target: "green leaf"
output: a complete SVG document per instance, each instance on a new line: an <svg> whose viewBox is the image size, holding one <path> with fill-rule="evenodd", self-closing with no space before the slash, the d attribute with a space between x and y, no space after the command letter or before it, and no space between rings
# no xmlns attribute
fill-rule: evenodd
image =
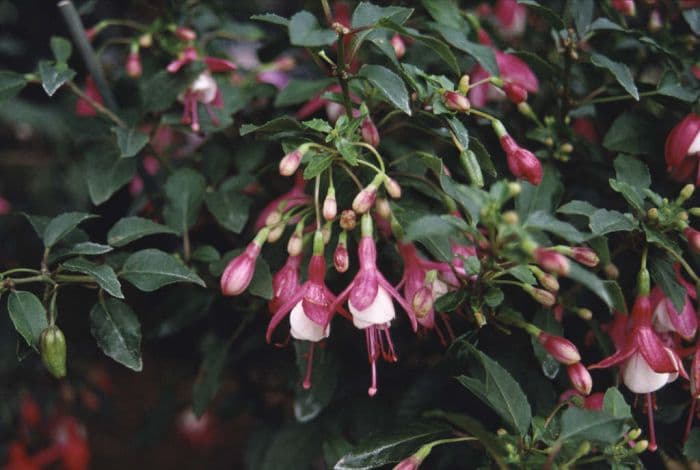
<svg viewBox="0 0 700 470"><path fill-rule="evenodd" d="M303 388L301 379L297 383L294 402L294 415L298 422L305 423L315 419L331 402L339 377L339 366L338 361L334 354L327 348L314 347L312 364L311 387L307 389ZM301 377L305 377L307 371L309 350L312 342L296 340L294 344L297 368Z"/></svg>
<svg viewBox="0 0 700 470"><path fill-rule="evenodd" d="M63 247L52 251L51 255L49 258L49 264L59 259L70 256L83 255L99 255L107 253L113 250L112 246L91 242L80 242L68 247Z"/></svg>
<svg viewBox="0 0 700 470"><path fill-rule="evenodd" d="M509 269L507 272L514 277L520 281L530 285L533 285L537 284L537 280L531 271L525 265L519 265Z"/></svg>
<svg viewBox="0 0 700 470"><path fill-rule="evenodd" d="M521 220L527 220L530 214L539 211L551 213L557 205L563 190L561 175L557 171L547 165L544 169L543 178L539 185L535 186L527 182L523 181L518 182L522 188L521 192L515 200L515 207Z"/></svg>
<svg viewBox="0 0 700 470"><path fill-rule="evenodd" d="M127 158L134 157L149 141L149 137L133 128L126 129L116 126L111 129L114 134L115 132L117 139L117 144L120 150L122 158Z"/></svg>
<svg viewBox="0 0 700 470"><path fill-rule="evenodd" d="M450 239L458 233L457 227L447 218L436 215L427 215L413 219L405 226L405 241L417 241L427 249L435 256L442 261L447 261L451 260L452 256Z"/></svg>
<svg viewBox="0 0 700 470"><path fill-rule="evenodd" d="M690 459L698 461L700 460L700 427L694 427L691 431L687 440L684 445L683 450L683 455Z"/></svg>
<svg viewBox="0 0 700 470"><path fill-rule="evenodd" d="M329 153L322 153L314 151L309 151L305 157L306 161L308 158L308 163L305 168L303 173L304 179L309 180L323 173L333 162L333 155Z"/></svg>
<svg viewBox="0 0 700 470"><path fill-rule="evenodd" d="M289 23L288 19L273 13L264 13L266 14L254 15L250 17L251 20L260 21L278 25L288 27Z"/></svg>
<svg viewBox="0 0 700 470"><path fill-rule="evenodd" d="M434 425L430 426L425 424L407 427L389 434L385 433L370 434L354 449L338 461L333 468L337 470L360 470L371 469L398 462L414 453L423 445L448 436L450 431L445 427Z"/></svg>
<svg viewBox="0 0 700 470"><path fill-rule="evenodd" d="M700 8L694 8L690 9L686 9L682 11L682 15L691 29L695 35L700 35Z"/></svg>
<svg viewBox="0 0 700 470"><path fill-rule="evenodd" d="M257 257L254 274L247 291L251 294L262 298L268 300L272 299L273 295L272 282L272 277L268 263L261 257Z"/></svg>
<svg viewBox="0 0 700 470"><path fill-rule="evenodd" d="M293 118L284 116L284 117L275 118L261 125L245 124L241 126L239 131L241 136L244 136L254 132L274 135L288 133L302 130L301 124Z"/></svg>
<svg viewBox="0 0 700 470"><path fill-rule="evenodd" d="M200 207L203 201L206 184L205 178L199 173L189 168L183 168L172 174L168 179L165 186L166 205L163 212L164 217L167 224L178 233L182 234L195 224L198 216Z"/></svg>
<svg viewBox="0 0 700 470"><path fill-rule="evenodd" d="M439 32L446 41L454 47L466 53L472 57L491 75L496 76L500 75L500 73L493 50L487 46L467 40L466 36L462 30L445 27L439 29Z"/></svg>
<svg viewBox="0 0 700 470"><path fill-rule="evenodd" d="M329 133L333 131L333 127L324 119L315 118L310 120L304 121L301 124L305 127L325 134Z"/></svg>
<svg viewBox="0 0 700 470"><path fill-rule="evenodd" d="M81 258L75 258L62 263L62 268L68 271L86 274L94 278L98 285L109 294L117 298L125 298L121 290L121 285L113 269L109 265L103 264L96 264Z"/></svg>
<svg viewBox="0 0 700 470"><path fill-rule="evenodd" d="M65 63L70 57L72 53L72 46L71 42L66 39L62 37L56 36L52 36L50 40L50 46L55 59L57 63Z"/></svg>
<svg viewBox="0 0 700 470"><path fill-rule="evenodd" d="M645 198L644 190L651 186L651 179L648 167L639 160L629 155L618 155L614 162L614 166L616 171L616 178L618 182L625 183L637 196L637 201L643 201Z"/></svg>
<svg viewBox="0 0 700 470"><path fill-rule="evenodd" d="M120 219L109 231L107 235L107 240L110 245L117 247L124 246L134 241L143 237L155 234L176 234L176 232L168 227L144 218L133 216Z"/></svg>
<svg viewBox="0 0 700 470"><path fill-rule="evenodd" d="M495 287L491 287L484 293L484 300L488 306L493 308L497 307L502 303L504 299L504 295L503 291L499 288Z"/></svg>
<svg viewBox="0 0 700 470"><path fill-rule="evenodd" d="M27 82L24 76L15 72L11 71L0 70L0 102L13 98L26 86Z"/></svg>
<svg viewBox="0 0 700 470"><path fill-rule="evenodd" d="M407 21L413 12L413 9L409 8L395 6L381 7L368 2L360 2L357 6L353 13L351 21L352 28L365 28L376 24L381 20L388 20L399 25Z"/></svg>
<svg viewBox="0 0 700 470"><path fill-rule="evenodd" d="M531 9L537 12L541 16L547 20L556 30L561 30L566 28L566 26L562 20L561 16L549 8L542 5L538 2L534 0L518 0L519 4L528 6Z"/></svg>
<svg viewBox="0 0 700 470"><path fill-rule="evenodd" d="M131 180L136 171L136 159L121 159L116 148L112 149L108 149L102 148L93 148L86 153L86 177L88 190L91 200L95 205L99 205L105 202L117 191Z"/></svg>
<svg viewBox="0 0 700 470"><path fill-rule="evenodd" d="M288 24L290 43L296 46L315 47L329 45L333 43L337 38L337 34L333 31L329 29L321 28L316 17L311 13L307 11L301 11L292 16Z"/></svg>
<svg viewBox="0 0 700 470"><path fill-rule="evenodd" d="M692 103L696 101L700 95L700 91L688 89L682 85L672 72L669 71L664 75L657 88L658 94L669 97L675 98L688 103Z"/></svg>
<svg viewBox="0 0 700 470"><path fill-rule="evenodd" d="M285 88L278 93L275 98L274 105L276 107L295 105L305 102L321 92L325 88L332 84L335 81L331 79L307 80L297 79L292 79Z"/></svg>
<svg viewBox="0 0 700 470"><path fill-rule="evenodd" d="M440 312L450 312L455 311L458 307L462 305L466 299L467 293L465 289L458 289L458 290L449 292L437 298L434 305L435 311Z"/></svg>
<svg viewBox="0 0 700 470"><path fill-rule="evenodd" d="M581 284L586 287L603 301L609 308L613 308L613 300L608 291L604 282L589 271L574 262L570 261L570 269L567 277Z"/></svg>
<svg viewBox="0 0 700 470"><path fill-rule="evenodd" d="M249 216L249 211L252 203L250 198L237 191L218 191L205 194L205 200L207 208L214 216L219 224L225 228L237 234L241 232L245 226Z"/></svg>
<svg viewBox="0 0 700 470"><path fill-rule="evenodd" d="M611 300L612 306L613 309L620 312L625 313L627 312L625 297L621 287L617 281L612 280L603 281L606 290Z"/></svg>
<svg viewBox="0 0 700 470"><path fill-rule="evenodd" d="M592 233L598 235L604 235L612 232L623 231L632 231L638 228L638 224L634 219L614 210L598 209L591 215L589 225Z"/></svg>
<svg viewBox="0 0 700 470"><path fill-rule="evenodd" d="M219 389L221 376L228 357L228 353L232 343L231 341L224 341L211 338L206 338L205 345L204 358L200 366L198 374L192 388L192 409L196 416L201 417L207 409Z"/></svg>
<svg viewBox="0 0 700 470"><path fill-rule="evenodd" d="M49 248L62 239L85 220L96 217L95 215L77 212L68 212L60 215L51 220L44 230L43 239L45 247Z"/></svg>
<svg viewBox="0 0 700 470"><path fill-rule="evenodd" d="M385 67L378 65L365 65L359 70L359 75L367 78L388 101L405 113L410 116L411 112L408 92L402 79L396 74Z"/></svg>
<svg viewBox="0 0 700 470"><path fill-rule="evenodd" d="M598 209L586 201L574 200L567 203L558 208L557 212L564 214L571 215L583 215L589 217Z"/></svg>
<svg viewBox="0 0 700 470"><path fill-rule="evenodd" d="M141 326L137 316L126 303L112 298L106 298L104 303L96 303L90 312L91 335L96 339L98 345L104 354L121 364L135 371L141 371L143 367L140 349L141 337Z"/></svg>
<svg viewBox="0 0 700 470"><path fill-rule="evenodd" d="M66 66L61 67L61 64L55 64L51 61L41 60L38 65L38 72L44 89L48 96L52 96L61 86L75 77L76 72Z"/></svg>
<svg viewBox="0 0 700 470"><path fill-rule="evenodd" d="M446 26L457 30L464 29L465 24L459 7L454 0L421 0L421 3L432 18L442 26ZM463 31L465 35L469 31Z"/></svg>
<svg viewBox="0 0 700 470"><path fill-rule="evenodd" d="M670 299L677 312L682 312L686 302L686 290L684 286L680 284L673 268L673 262L669 257L663 256L651 256L649 262L649 272L654 283L660 286L665 295Z"/></svg>
<svg viewBox="0 0 700 470"><path fill-rule="evenodd" d="M471 345L467 343L465 345L479 361L481 371L472 370L473 377L461 376L457 377L458 381L494 410L512 429L522 436L527 434L532 417L530 405L523 391L517 381L503 368L499 364Z"/></svg>
<svg viewBox="0 0 700 470"><path fill-rule="evenodd" d="M625 429L625 419L620 418L610 414L604 410L598 411L594 411L571 406L562 413L560 422L561 428L561 432L558 439L562 442L568 442L574 439L579 440L588 440L607 444L611 444L619 440L622 436Z"/></svg>
<svg viewBox="0 0 700 470"><path fill-rule="evenodd" d="M440 180L442 189L461 206L469 213L470 223L474 226L478 223L480 216L480 211L482 206L486 201L486 197L482 191L463 184L459 184L446 175L441 175Z"/></svg>
<svg viewBox="0 0 700 470"><path fill-rule="evenodd" d="M153 112L163 112L176 102L178 95L185 90L189 83L186 77L180 76L180 74L172 74L163 69L156 73L140 81L140 93L143 109Z"/></svg>
<svg viewBox="0 0 700 470"><path fill-rule="evenodd" d="M634 155L652 155L655 151L655 139L658 139L658 124L656 120L644 115L630 111L628 111L619 116L610 127L603 140L603 146L609 150Z"/></svg>
<svg viewBox="0 0 700 470"><path fill-rule="evenodd" d="M623 419L632 419L631 408L620 391L615 387L609 387L604 396L603 410L613 417Z"/></svg>
<svg viewBox="0 0 700 470"><path fill-rule="evenodd" d="M40 300L31 292L23 291L12 291L9 295L7 305L10 318L17 332L24 338L28 345L38 351L40 338L41 334L48 326L47 316L46 311Z"/></svg>
<svg viewBox="0 0 700 470"><path fill-rule="evenodd" d="M570 4L573 10L573 18L577 33L579 38L583 38L588 30L593 18L595 4L593 0L578 0L577 2Z"/></svg>
<svg viewBox="0 0 700 470"><path fill-rule="evenodd" d="M554 234L572 243L580 243L586 240L587 237L572 225L568 223L559 220L547 212L543 211L537 211L530 214L526 221L525 226L527 228L533 228Z"/></svg>
<svg viewBox="0 0 700 470"><path fill-rule="evenodd" d="M195 273L171 255L156 249L146 249L133 254L125 261L119 276L126 279L140 290L148 292L154 291L166 285L181 282L193 283L205 287L204 281Z"/></svg>

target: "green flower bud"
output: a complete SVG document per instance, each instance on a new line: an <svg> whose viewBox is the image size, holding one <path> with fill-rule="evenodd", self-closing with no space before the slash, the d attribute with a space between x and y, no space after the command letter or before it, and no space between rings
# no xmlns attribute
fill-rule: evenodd
<svg viewBox="0 0 700 470"><path fill-rule="evenodd" d="M40 339L40 350L42 360L48 371L56 378L62 378L66 376L66 343L64 334L56 325L47 327L42 333Z"/></svg>

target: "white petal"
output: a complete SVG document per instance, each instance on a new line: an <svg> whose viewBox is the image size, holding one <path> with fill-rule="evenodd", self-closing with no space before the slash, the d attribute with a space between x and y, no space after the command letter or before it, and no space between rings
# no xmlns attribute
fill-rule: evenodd
<svg viewBox="0 0 700 470"><path fill-rule="evenodd" d="M700 152L700 131L695 137L688 150L688 154L692 155Z"/></svg>
<svg viewBox="0 0 700 470"><path fill-rule="evenodd" d="M675 332L675 329L669 317L668 309L665 300L661 300L658 305L654 312L654 322L653 326L656 331L661 333L670 332Z"/></svg>
<svg viewBox="0 0 700 470"><path fill-rule="evenodd" d="M671 374L665 373L658 373L652 370L641 354L637 352L623 364L622 369L623 381L630 390L635 393L642 394L654 392L663 387L669 380Z"/></svg>
<svg viewBox="0 0 700 470"><path fill-rule="evenodd" d="M209 72L202 72L191 85L190 88L192 92L197 93L199 101L205 104L211 103L216 97L218 87L215 81Z"/></svg>
<svg viewBox="0 0 700 470"><path fill-rule="evenodd" d="M444 282L436 278L432 284L433 300L446 294L449 290L448 285Z"/></svg>
<svg viewBox="0 0 700 470"><path fill-rule="evenodd" d="M330 330L330 323L324 330L324 327L311 320L304 312L302 304L302 300L295 305L290 314L290 334L296 339L317 342L329 336Z"/></svg>
<svg viewBox="0 0 700 470"><path fill-rule="evenodd" d="M354 325L359 329L363 329L373 325L380 325L388 323L395 318L395 311L392 300L387 292L383 287L379 286L374 301L367 307L363 310L359 310L354 307L351 302L347 302L352 315Z"/></svg>

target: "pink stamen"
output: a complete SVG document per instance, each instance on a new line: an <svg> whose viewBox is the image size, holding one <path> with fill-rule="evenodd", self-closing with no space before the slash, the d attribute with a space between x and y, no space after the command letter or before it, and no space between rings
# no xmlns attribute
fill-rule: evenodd
<svg viewBox="0 0 700 470"><path fill-rule="evenodd" d="M376 362L379 352L376 348L376 326L371 326L365 329L368 356L371 366L372 384L368 390L369 396L374 396L377 392L377 385Z"/></svg>
<svg viewBox="0 0 700 470"><path fill-rule="evenodd" d="M655 429L653 415L653 403L652 394L648 393L646 397L647 405L647 411L648 417L650 438L649 443L648 450L654 453L657 449L657 445L655 433Z"/></svg>
<svg viewBox="0 0 700 470"><path fill-rule="evenodd" d="M191 103L191 129L195 132L199 132L200 128L198 113L198 103L194 94L189 98L192 100Z"/></svg>
<svg viewBox="0 0 700 470"><path fill-rule="evenodd" d="M390 334L389 330L388 325L380 330L380 338L383 330L387 345L387 351L381 350L385 361L392 362L397 362L398 358L395 352L395 350ZM384 344L382 341L382 347Z"/></svg>
<svg viewBox="0 0 700 470"><path fill-rule="evenodd" d="M214 126L219 126L220 122L218 118L214 113L211 107L211 105L207 104L204 105L204 106L207 113L211 121Z"/></svg>
<svg viewBox="0 0 700 470"><path fill-rule="evenodd" d="M307 363L307 369L305 378L303 382L303 389L308 390L311 386L311 376L313 361L313 355L315 344L314 342L311 342L308 354Z"/></svg>

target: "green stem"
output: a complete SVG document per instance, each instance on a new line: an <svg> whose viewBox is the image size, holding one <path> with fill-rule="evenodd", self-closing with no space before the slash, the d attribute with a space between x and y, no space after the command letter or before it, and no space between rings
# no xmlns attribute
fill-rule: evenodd
<svg viewBox="0 0 700 470"><path fill-rule="evenodd" d="M13 285L17 285L30 283L41 282L55 284L55 283L48 275L41 275L33 276L25 278L15 279L10 279Z"/></svg>
<svg viewBox="0 0 700 470"><path fill-rule="evenodd" d="M39 273L42 273L38 270L26 268L16 268L0 273L0 278L8 276L12 274L19 273L41 274Z"/></svg>
<svg viewBox="0 0 700 470"><path fill-rule="evenodd" d="M373 164L368 162L364 160L359 160L358 158L357 163L368 167L371 168L379 174L384 174L384 172L379 168Z"/></svg>
<svg viewBox="0 0 700 470"><path fill-rule="evenodd" d="M700 284L700 278L694 271L685 259L670 248L662 245L659 245L677 261L681 264L687 273L693 280L695 284Z"/></svg>
<svg viewBox="0 0 700 470"><path fill-rule="evenodd" d="M338 66L336 69L336 74L342 90L343 99L346 115L351 116L352 112L352 106L349 89L347 72L346 68L345 59L344 32L338 30L337 51L337 58Z"/></svg>
<svg viewBox="0 0 700 470"><path fill-rule="evenodd" d="M54 279L58 282L77 283L94 283L95 281L92 276L84 275L56 275Z"/></svg>
<svg viewBox="0 0 700 470"><path fill-rule="evenodd" d="M72 81L65 82L71 91L77 95L82 99L86 101L97 111L102 114L113 122L118 126L122 128L127 128L126 123L114 113L93 99L84 92Z"/></svg>
<svg viewBox="0 0 700 470"><path fill-rule="evenodd" d="M635 98L630 95L615 95L617 96L601 97L603 98L592 99L588 101L583 101L577 104L579 105L590 104L596 104L613 102L626 100ZM657 95L658 91L655 90L651 91L639 93L639 97L645 97Z"/></svg>
<svg viewBox="0 0 700 470"><path fill-rule="evenodd" d="M369 150L375 157L381 169L381 173L385 173L385 167L384 162L382 158L378 152L372 145L362 142L355 142L351 144L355 146L360 146Z"/></svg>
<svg viewBox="0 0 700 470"><path fill-rule="evenodd" d="M469 112L469 113L483 118L493 122L497 120L495 117L487 113L474 108L471 108Z"/></svg>

